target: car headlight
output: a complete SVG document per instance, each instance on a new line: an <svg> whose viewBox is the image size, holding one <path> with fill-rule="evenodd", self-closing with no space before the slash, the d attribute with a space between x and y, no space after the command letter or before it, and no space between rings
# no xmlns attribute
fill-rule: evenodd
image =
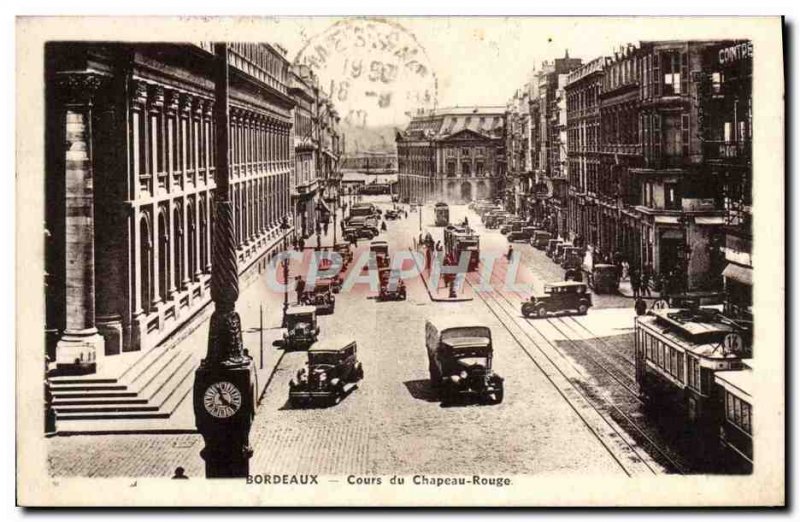
<svg viewBox="0 0 800 522"><path fill-rule="evenodd" d="M459 375L461 379L466 379L468 376L467 372L464 370L462 370Z"/></svg>
<svg viewBox="0 0 800 522"><path fill-rule="evenodd" d="M327 380L327 374L323 372L323 373L320 374L319 378L320 382L323 382Z"/></svg>

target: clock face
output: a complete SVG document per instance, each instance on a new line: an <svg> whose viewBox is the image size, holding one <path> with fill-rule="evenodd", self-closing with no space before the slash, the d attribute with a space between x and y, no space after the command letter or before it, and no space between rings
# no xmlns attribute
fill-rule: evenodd
<svg viewBox="0 0 800 522"><path fill-rule="evenodd" d="M204 397L204 405L207 411L213 416L219 418L225 418L230 417L236 413L241 406L242 400L242 396L238 388L231 383L226 381L222 381L210 385L205 392Z"/></svg>

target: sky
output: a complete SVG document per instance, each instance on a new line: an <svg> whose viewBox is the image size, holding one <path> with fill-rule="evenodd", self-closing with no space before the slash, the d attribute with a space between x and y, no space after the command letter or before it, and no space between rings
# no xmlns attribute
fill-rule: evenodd
<svg viewBox="0 0 800 522"><path fill-rule="evenodd" d="M572 17L411 17L366 19L289 17L268 20L270 39L286 48L290 60L306 63L317 72L324 90L333 92L333 99L341 115L351 123L404 126L416 108L486 105L503 105L530 77L534 68L540 69L542 61L564 56L565 52L588 61L602 55L608 55L621 46L643 40L738 37L743 36L733 23L698 18L680 19ZM392 58L392 51L381 51L381 42L388 38L394 38L395 50L407 44L417 51L415 63ZM379 68L396 66L400 72L384 83L366 81L368 63ZM428 73L424 77L408 72L421 64ZM360 64L358 80L352 77L353 63ZM355 44L361 37L366 45L357 49ZM341 83L344 78L349 79L343 90Z"/></svg>

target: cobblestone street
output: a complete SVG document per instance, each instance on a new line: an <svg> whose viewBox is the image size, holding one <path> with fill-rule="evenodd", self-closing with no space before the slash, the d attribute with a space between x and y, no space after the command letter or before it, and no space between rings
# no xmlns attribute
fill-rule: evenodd
<svg viewBox="0 0 800 522"><path fill-rule="evenodd" d="M341 404L330 408L292 409L288 404L288 381L305 362L305 351L285 353L260 405L250 437L256 453L251 461L252 473L379 474L540 473L577 472L584 473L623 472L614 455L604 445L531 359L526 358L510 332L480 298L465 302L432 302L420 278L408 281L408 300L396 302L378 302L364 284L337 295L336 314L319 318L322 335L348 335L357 340L366 378ZM443 313L469 316L492 327L495 347L494 369L507 380L505 402L494 406L474 405L442 407L428 380L423 331L425 318ZM50 438L50 463L55 475L120 476L168 476L181 465L189 476L203 476L202 439L197 434L158 435L103 435ZM628 298L597 296L599 310L581 320L588 330L603 336L631 329L633 315ZM532 281L537 288L545 281L560 278L560 270L539 252L523 244L515 246L523 259L519 280ZM419 217L412 212L407 220L389 221L386 236L393 251L410 246L410 239L419 233ZM482 230L482 248L505 251L504 239L498 232ZM440 234L432 225L431 208L424 208L422 228ZM455 208L453 220L460 219L465 207ZM360 242L359 253L368 249L368 242ZM504 260L500 260L496 272L502 274Z"/></svg>

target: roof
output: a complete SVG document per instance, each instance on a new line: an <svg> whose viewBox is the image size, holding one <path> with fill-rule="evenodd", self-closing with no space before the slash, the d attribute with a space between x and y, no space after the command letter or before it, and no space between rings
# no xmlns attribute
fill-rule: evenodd
<svg viewBox="0 0 800 522"><path fill-rule="evenodd" d="M354 338L342 335L337 335L335 336L329 336L321 338L308 349L309 352L323 352L340 351L350 344L355 342Z"/></svg>
<svg viewBox="0 0 800 522"><path fill-rule="evenodd" d="M752 392L754 384L753 379L753 371L749 368L745 367L740 370L727 370L715 372L715 381L728 391L741 398L750 399L752 396Z"/></svg>
<svg viewBox="0 0 800 522"><path fill-rule="evenodd" d="M696 342L682 332L677 328L665 328L663 324L657 323L658 319L657 315L652 315L655 311L651 310L648 315L638 316L637 323L666 340L690 352L694 355L710 359L722 360L729 359L733 360L741 358L731 353L726 354L720 347L720 343L716 341L706 342ZM668 311L677 311L673 309Z"/></svg>
<svg viewBox="0 0 800 522"><path fill-rule="evenodd" d="M429 324L436 328L440 332L450 328L469 327L488 328L490 327L468 316L460 315L444 315L439 317L429 318L426 321L426 325Z"/></svg>
<svg viewBox="0 0 800 522"><path fill-rule="evenodd" d="M435 140L447 138L457 133L467 130L481 135L488 138L500 138L505 125L504 119L505 107L501 106L493 107L486 107L460 107L440 109L415 116L399 137L414 140Z"/></svg>
<svg viewBox="0 0 800 522"><path fill-rule="evenodd" d="M561 281L559 282L555 282L545 283L545 288L550 287L574 287L581 286L585 287L586 283L582 282L572 281Z"/></svg>
<svg viewBox="0 0 800 522"><path fill-rule="evenodd" d="M287 310L287 315L298 314L304 314L316 312L316 306L290 306Z"/></svg>

